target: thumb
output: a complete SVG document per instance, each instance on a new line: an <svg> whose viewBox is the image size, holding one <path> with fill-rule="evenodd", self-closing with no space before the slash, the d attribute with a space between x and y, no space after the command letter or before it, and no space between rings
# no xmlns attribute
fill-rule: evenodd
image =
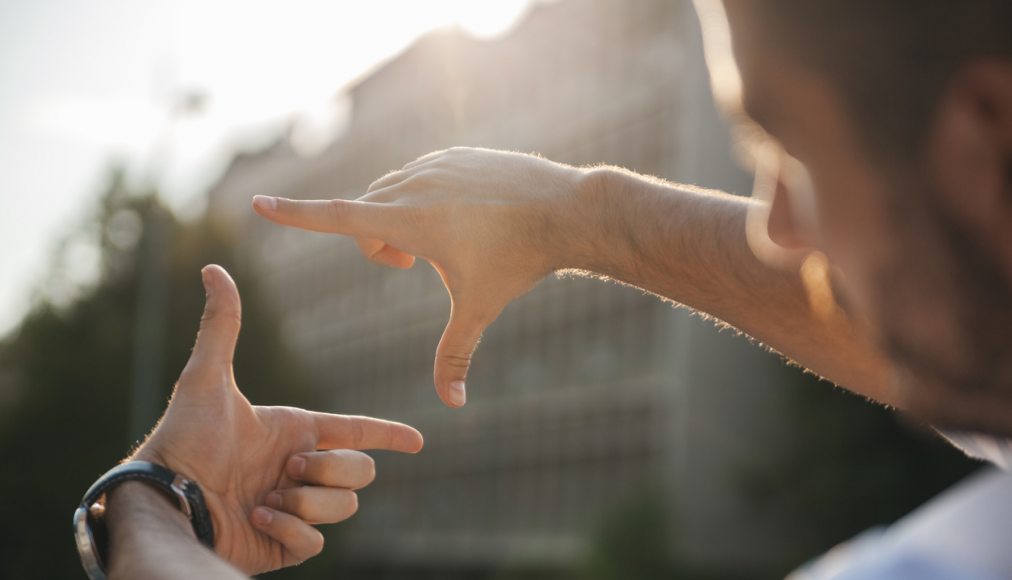
<svg viewBox="0 0 1012 580"><path fill-rule="evenodd" d="M414 265L415 257L387 244L382 240L371 238L356 238L356 242L362 254L368 259L376 263L386 266L401 269L406 269L410 268Z"/></svg>
<svg viewBox="0 0 1012 580"><path fill-rule="evenodd" d="M444 404L451 407L462 407L466 402L465 382L473 354L485 328L495 317L488 317L462 306L458 300L454 300L451 310L450 318L438 345L435 359L434 380L437 392Z"/></svg>
<svg viewBox="0 0 1012 580"><path fill-rule="evenodd" d="M237 288L231 277L220 265L207 265L201 272L206 294L205 308L201 320L195 346L190 359L190 364L199 366L210 365L231 366L241 322L241 304Z"/></svg>

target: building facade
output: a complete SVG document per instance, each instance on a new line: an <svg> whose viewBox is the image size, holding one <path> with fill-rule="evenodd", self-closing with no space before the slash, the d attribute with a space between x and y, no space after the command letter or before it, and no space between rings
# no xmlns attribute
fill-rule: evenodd
<svg viewBox="0 0 1012 580"><path fill-rule="evenodd" d="M736 490L738 470L790 440L777 430L776 360L752 345L636 289L585 279L549 279L507 308L485 335L469 374L469 403L462 411L443 408L432 388L432 358L448 314L448 298L436 273L423 262L406 272L385 269L364 260L351 240L277 227L254 218L248 200L258 193L301 198L357 198L377 178L428 152L458 144L536 152L572 164L610 163L680 182L699 183L747 195L751 181L732 161L727 130L712 107L695 15L688 0L563 0L536 4L514 29L498 39L477 40L458 30L435 31L343 92L353 103L348 124L325 151L313 158L298 157L283 141L265 150L239 156L210 193L209 210L231 224L282 319L282 331L334 411L392 418L417 426L426 437L426 451L415 457L379 456L379 480L362 494L363 511L341 529L342 560L407 569L444 566L480 568L530 564L565 567L586 559L602 526L635 502L654 501L671 525L670 552L681 561L730 569L760 567L791 534L769 519L753 515Z"/></svg>

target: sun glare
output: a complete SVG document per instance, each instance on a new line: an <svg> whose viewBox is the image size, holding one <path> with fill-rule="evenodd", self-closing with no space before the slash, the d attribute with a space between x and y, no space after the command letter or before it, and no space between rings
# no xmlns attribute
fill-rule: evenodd
<svg viewBox="0 0 1012 580"><path fill-rule="evenodd" d="M529 2L528 0L500 0L493 2L458 1L448 3L448 14L452 16L450 21L478 37L490 37L501 34L510 28L522 14Z"/></svg>
<svg viewBox="0 0 1012 580"><path fill-rule="evenodd" d="M12 48L4 53L6 70L34 71L24 82L10 83L4 96L9 115L0 117L0 150L8 152L0 161L0 168L11 191L46 190L48 197L20 198L21 214L39 216L34 220L0 220L0 238L5 242L60 230L59 219L71 219L69 210L51 212L51 207L72 208L111 157L125 160L142 175L157 176L159 189L178 212L200 211L197 201L238 149L264 147L288 129L296 147L306 155L320 151L340 128L348 103L340 98L343 89L392 58L432 29L456 26L482 39L502 34L520 19L531 3L550 0L365 0L336 2L328 0L149 0L139 3L128 0L105 0L80 4L43 0L11 4L4 14L10 33L3 38ZM37 236L26 247L39 248L19 261L12 277L21 277L42 260L43 241ZM206 95L205 107L180 114L178 106L181 94ZM0 331L6 330L18 315L1 304L14 301L0 288ZM40 179L33 162L42 159L63 169Z"/></svg>
<svg viewBox="0 0 1012 580"><path fill-rule="evenodd" d="M435 0L424 2L405 0L374 0L355 3L292 0L283 5L227 1L209 2L192 0L186 3L177 42L179 85L199 88L211 97L205 123L221 126L237 127L299 119L298 141L308 153L325 145L325 132L333 133L336 112L342 87L366 74L431 30L456 26L478 37L487 38L504 33L521 18L533 0L498 0L494 2L476 2L472 0ZM206 149L194 144L184 149L206 157ZM200 159L178 160L184 165L196 165ZM222 30L228 30L229 42L222 42Z"/></svg>
<svg viewBox="0 0 1012 580"><path fill-rule="evenodd" d="M503 33L522 16L531 0L499 0L495 2L476 2L472 0L435 0L427 2L404 0L373 0L356 3L292 0L283 6L225 0L217 2L186 2L178 28L177 53L178 84L200 88L211 96L213 113L226 117L233 124L263 120L297 111L318 109L319 103L338 95L341 87L393 56L430 30L457 25L475 36L488 37ZM222 31L228 31L228 42L223 42Z"/></svg>

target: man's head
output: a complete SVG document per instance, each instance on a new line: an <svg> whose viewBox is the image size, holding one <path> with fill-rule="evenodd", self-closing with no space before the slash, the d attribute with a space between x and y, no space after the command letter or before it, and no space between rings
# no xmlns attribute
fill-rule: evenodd
<svg viewBox="0 0 1012 580"><path fill-rule="evenodd" d="M732 113L742 113L759 127L768 145L760 169L773 173L767 229L769 240L782 247L815 248L825 253L840 276L838 289L857 319L865 322L894 362L903 381L901 394L907 408L941 425L1012 434L1012 2L999 0L726 0L721 2L698 0L716 94ZM808 173L801 181L788 174Z"/></svg>

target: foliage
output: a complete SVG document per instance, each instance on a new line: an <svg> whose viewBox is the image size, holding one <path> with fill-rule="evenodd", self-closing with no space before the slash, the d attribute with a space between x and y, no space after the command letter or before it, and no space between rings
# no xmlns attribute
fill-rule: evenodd
<svg viewBox="0 0 1012 580"><path fill-rule="evenodd" d="M97 243L100 255L98 279L74 289L56 288L70 283L62 270L67 260L56 258L43 299L0 347L0 390L6 389L0 411L0 454L4 459L4 477L0 479L0 493L5 499L0 516L0 578L74 578L82 575L71 535L71 514L88 485L125 455L133 444L128 433L140 276L144 243L155 220L163 227L164 246L156 256L162 260L165 301L161 314L164 346L156 400L162 408L192 346L204 299L199 270L205 263L221 263L234 275L243 297L244 326L236 357L237 375L240 386L253 403L312 404L293 363L285 354L273 320L265 309L246 267L232 258L225 229L206 219L188 224L177 221L152 192L139 195L127 189L122 172L114 172L95 212L73 235Z"/></svg>
<svg viewBox="0 0 1012 580"><path fill-rule="evenodd" d="M626 578L660 578L671 577L673 566L671 550L673 529L669 506L664 503L659 493L642 493L609 515L602 524L592 545L585 572L587 580L618 580Z"/></svg>

